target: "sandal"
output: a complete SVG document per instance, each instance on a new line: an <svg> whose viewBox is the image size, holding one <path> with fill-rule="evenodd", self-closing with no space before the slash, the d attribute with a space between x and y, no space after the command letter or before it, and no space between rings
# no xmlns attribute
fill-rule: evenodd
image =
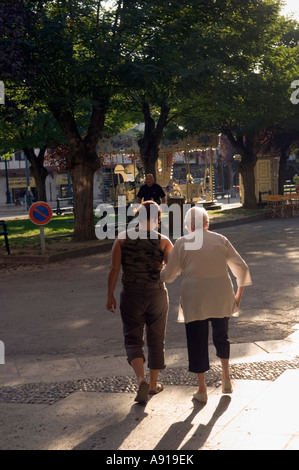
<svg viewBox="0 0 299 470"><path fill-rule="evenodd" d="M148 398L149 388L150 387L148 383L147 382L144 382L140 383L137 394L134 401L138 402L139 403L146 402Z"/></svg>
<svg viewBox="0 0 299 470"><path fill-rule="evenodd" d="M232 391L232 384L230 379L224 379L222 382L222 393L227 394L232 393L233 389Z"/></svg>
<svg viewBox="0 0 299 470"><path fill-rule="evenodd" d="M198 392L193 395L193 399L200 403L207 403L208 399L208 396L206 392L198 393Z"/></svg>
<svg viewBox="0 0 299 470"><path fill-rule="evenodd" d="M163 385L159 383L158 385L157 383L157 387L156 390L150 390L149 393L150 395L154 395L159 393L163 391Z"/></svg>

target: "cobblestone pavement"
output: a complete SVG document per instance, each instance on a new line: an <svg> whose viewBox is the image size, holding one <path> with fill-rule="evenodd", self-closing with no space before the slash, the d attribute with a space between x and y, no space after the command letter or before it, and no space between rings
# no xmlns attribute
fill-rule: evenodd
<svg viewBox="0 0 299 470"><path fill-rule="evenodd" d="M87 392L128 393L136 392L136 381L134 376L114 376L102 378L93 378L62 382L42 383L31 383L23 385L0 387L0 403L46 404L50 405L66 397L72 393L80 391ZM299 355L292 360L267 361L248 363L231 364L230 369L230 374L232 379L256 380L263 380L274 381L287 369L299 369ZM197 385L197 380L196 375L187 372L185 368L180 367L178 368L168 368L161 372L161 381L166 385L183 385L188 386ZM212 387L217 387L221 385L221 366L211 366L210 370L206 374L206 385Z"/></svg>

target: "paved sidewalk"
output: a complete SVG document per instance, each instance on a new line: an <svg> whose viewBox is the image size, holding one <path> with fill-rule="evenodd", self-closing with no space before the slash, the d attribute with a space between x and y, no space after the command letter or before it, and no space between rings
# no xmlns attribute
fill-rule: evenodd
<svg viewBox="0 0 299 470"><path fill-rule="evenodd" d="M233 380L233 394L222 396L220 384L220 368L211 348L211 371L216 377L207 377L208 387L208 403L203 406L191 400L196 388L194 378L187 371L187 353L185 349L171 350L167 353L167 369L161 373L161 380L164 384L164 391L150 399L145 406L134 403L135 391L135 381L124 357L48 358L37 358L35 362L24 357L7 362L10 372L2 375L1 382L6 382L6 387L0 387L0 424L1 428L0 449L69 450L73 449L114 451L119 450L150 450L156 452L166 450L194 451L199 450L299 450L298 405L299 372L298 364L299 329L295 328L292 334L283 341L273 341L248 344L232 345L231 369Z"/></svg>
<svg viewBox="0 0 299 470"><path fill-rule="evenodd" d="M299 450L298 399L299 377L299 325L295 323L283 339L247 341L231 344L231 371L234 391L229 395L222 395L220 383L221 371L212 345L210 346L211 370L207 373L208 403L203 406L193 401L192 396L196 389L195 376L187 372L187 352L182 339L182 330L171 323L166 357L167 367L160 375L165 391L152 397L145 406L134 403L136 383L125 357L117 317L101 316L101 324L96 321L97 309L91 310L98 297L102 299L99 306L102 312L105 286L101 281L107 274L107 256L92 261L87 258L51 267L10 269L3 277L1 286L7 297L10 289L14 296L9 303L2 303L1 336L7 346L5 364L0 365L0 449L17 449L56 450L86 449L103 450L112 458L117 450L131 451L133 455L139 456L138 450L148 450L156 453L171 450L191 455L198 450L245 450L250 449ZM254 292L248 292L246 303L253 313L243 310L243 324L262 318L266 310L276 308L278 325L283 321L283 314L292 309L298 313L298 302L293 298L298 288L296 245L292 245L298 224L285 221L273 221L262 227L261 222L230 232L244 247L255 277L265 295L254 300ZM283 292L281 280L275 270L276 266L280 273L291 271L289 290ZM280 244L275 267L271 255L272 243ZM270 245L262 236L268 229L268 234L276 228ZM83 276L73 279L66 277L76 268ZM262 331L260 337L270 337L271 325L266 321L266 334ZM286 235L284 239L277 239L282 229ZM169 297L174 298L174 286ZM270 285L265 272L271 279Z"/></svg>

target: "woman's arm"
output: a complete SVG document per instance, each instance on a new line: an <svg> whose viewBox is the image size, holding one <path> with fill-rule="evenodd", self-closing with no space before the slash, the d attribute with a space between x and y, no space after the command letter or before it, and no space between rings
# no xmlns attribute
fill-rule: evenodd
<svg viewBox="0 0 299 470"><path fill-rule="evenodd" d="M166 266L164 267L160 273L160 278L163 282L167 282L170 283L174 281L181 272L181 269L179 261L178 244L178 242L176 242L168 257Z"/></svg>
<svg viewBox="0 0 299 470"><path fill-rule="evenodd" d="M237 288L237 291L235 295L235 300L238 308L239 308L241 301L244 289L244 286L241 286Z"/></svg>
<svg viewBox="0 0 299 470"><path fill-rule="evenodd" d="M244 289L244 287L252 284L252 282L250 274L249 269L246 263L237 251L227 239L228 255L228 265L236 278L237 282L237 291L235 295L235 300L238 308L239 308L241 301Z"/></svg>
<svg viewBox="0 0 299 470"><path fill-rule="evenodd" d="M227 263L233 274L236 278L238 287L244 286L248 286L252 284L250 273L248 266L240 255L230 242L226 239L227 247Z"/></svg>
<svg viewBox="0 0 299 470"><path fill-rule="evenodd" d="M108 292L107 296L106 309L114 313L116 308L116 301L114 296L114 292L118 277L121 266L121 242L117 237L112 247L111 258L111 262L108 277Z"/></svg>
<svg viewBox="0 0 299 470"><path fill-rule="evenodd" d="M163 259L164 263L167 263L168 259L168 257L170 253L173 248L173 245L171 241L167 238L161 238L160 244L163 251L164 251L164 255Z"/></svg>

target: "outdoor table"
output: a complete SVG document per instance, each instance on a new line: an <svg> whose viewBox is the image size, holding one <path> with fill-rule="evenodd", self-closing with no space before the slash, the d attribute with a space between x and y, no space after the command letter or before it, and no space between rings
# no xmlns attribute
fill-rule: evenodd
<svg viewBox="0 0 299 470"><path fill-rule="evenodd" d="M296 195L292 195L290 202L291 212L291 216L294 216L299 215L299 194L294 194Z"/></svg>
<svg viewBox="0 0 299 470"><path fill-rule="evenodd" d="M299 214L299 194L286 194L282 195L269 195L267 198L267 208L269 217L292 217Z"/></svg>
<svg viewBox="0 0 299 470"><path fill-rule="evenodd" d="M277 216L280 217L284 217L285 204L284 203L281 195L268 195L267 198L267 207L268 215L269 217L273 217Z"/></svg>

